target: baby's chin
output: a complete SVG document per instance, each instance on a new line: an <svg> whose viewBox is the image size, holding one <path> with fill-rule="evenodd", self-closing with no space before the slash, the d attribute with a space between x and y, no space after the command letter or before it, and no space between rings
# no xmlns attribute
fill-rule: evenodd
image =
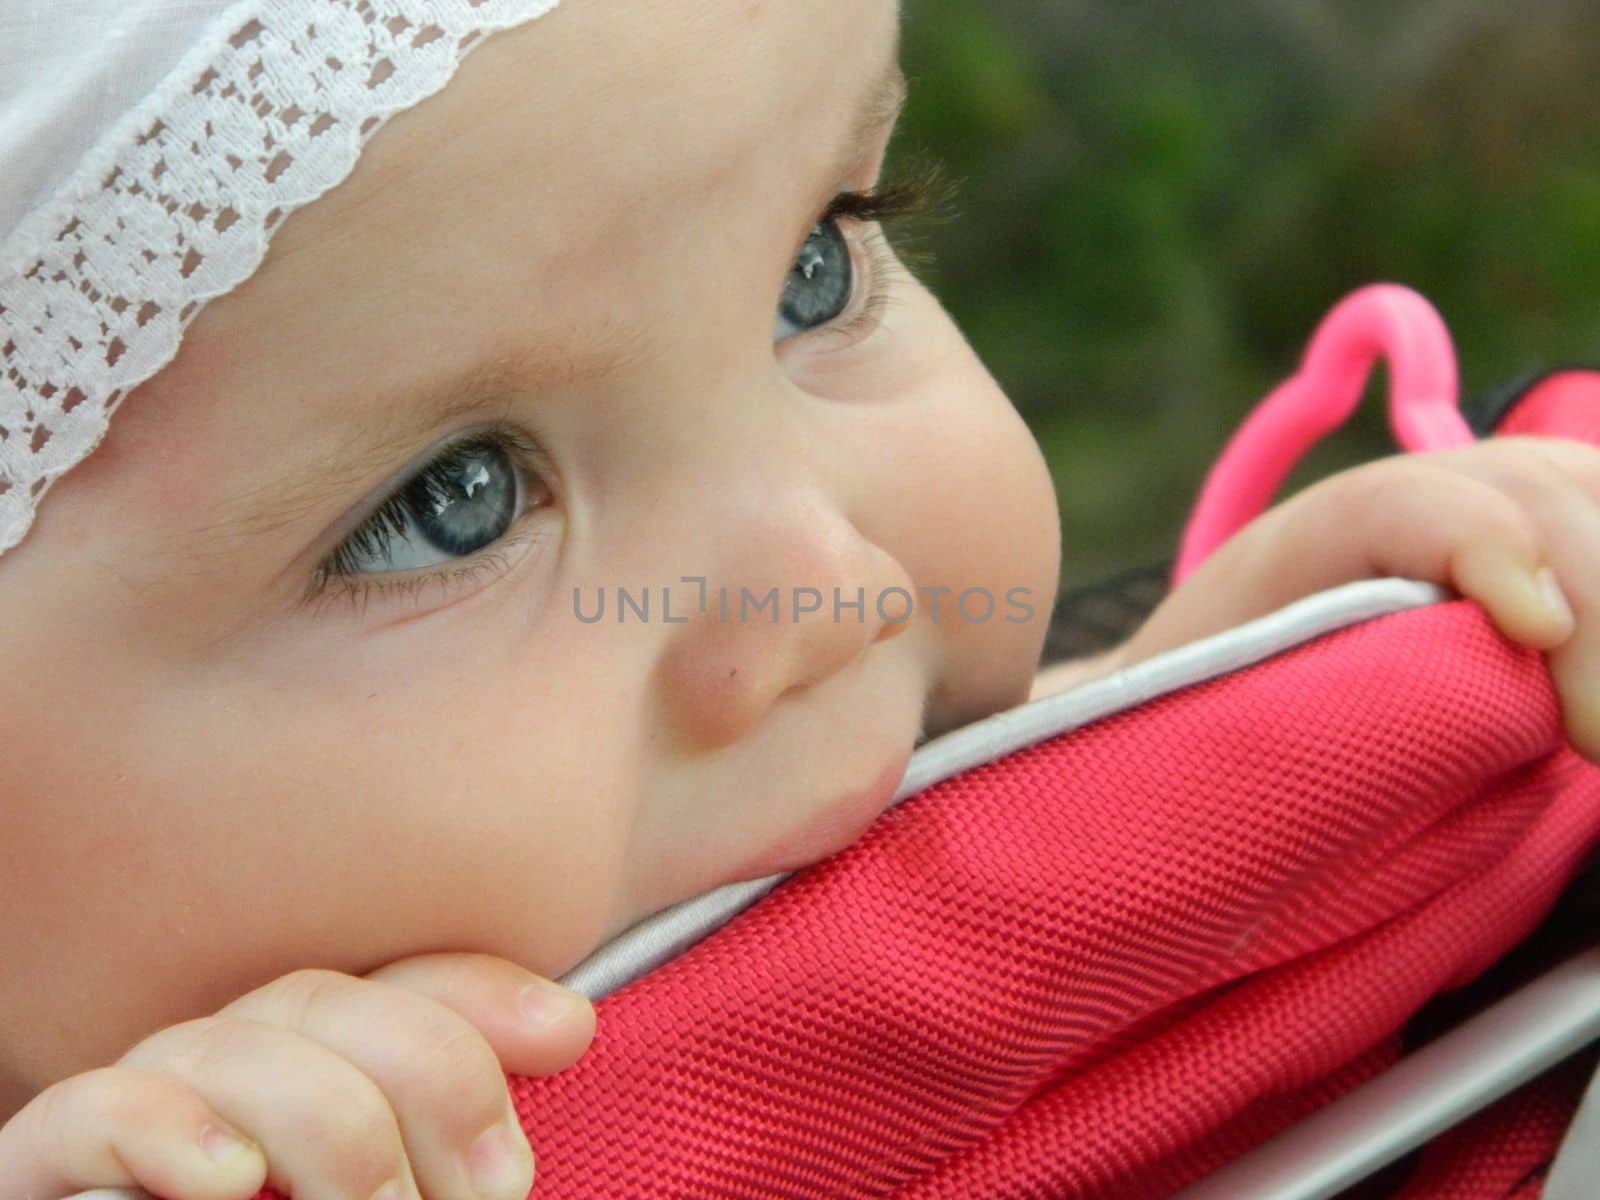
<svg viewBox="0 0 1600 1200"><path fill-rule="evenodd" d="M896 754L867 785L828 798L795 821L731 871L725 882L742 882L800 870L831 857L859 840L893 802L909 761L909 749Z"/></svg>
<svg viewBox="0 0 1600 1200"><path fill-rule="evenodd" d="M1002 674L997 672L968 687L943 689L935 692L928 703L917 742L918 746L939 737L992 716L1021 706L1029 702L1037 672L1037 662L1043 648L1042 636L1027 656L1013 653L1011 667Z"/></svg>
<svg viewBox="0 0 1600 1200"><path fill-rule="evenodd" d="M813 806L786 824L781 832L765 840L760 848L733 868L722 882L742 882L800 870L828 859L858 841L893 803L915 750L935 737L1028 701L1032 675L985 697L971 697L965 705L941 705L936 699L927 706L915 737L887 753L875 776L863 784L824 796Z"/></svg>
<svg viewBox="0 0 1600 1200"><path fill-rule="evenodd" d="M941 678L937 656L915 653L910 638L883 644L812 693L796 695L769 713L769 724L708 760L676 760L656 780L633 833L621 875L627 882L620 932L675 905L726 886L799 871L824 863L860 841L895 801L915 749L934 737L1028 700L1038 648L1015 642L984 658L983 669L968 677Z"/></svg>

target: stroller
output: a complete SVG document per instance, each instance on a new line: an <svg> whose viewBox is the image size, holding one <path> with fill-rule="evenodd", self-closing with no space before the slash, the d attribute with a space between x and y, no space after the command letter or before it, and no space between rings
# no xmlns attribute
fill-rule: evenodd
<svg viewBox="0 0 1600 1200"><path fill-rule="evenodd" d="M659 913L605 946L561 981L597 1001L597 1040L577 1066L550 1079L509 1078L512 1096L538 1154L540 1197L1049 1197L1067 1200L1533 1199L1600 1197L1600 1080L1587 1090L1600 1034L1599 771L1567 747L1542 659L1502 640L1478 608L1427 585L1389 579L1347 586L1064 694L1035 701L934 739L916 751L892 808L851 848L795 874L729 886ZM1216 465L1179 551L1176 579L1265 507L1301 453L1351 413L1377 359L1389 360L1395 433L1408 451L1459 445L1491 432L1541 432L1600 441L1600 374L1564 370L1509 391L1472 428L1459 412L1449 334L1421 296L1385 285L1347 299L1318 331L1300 373L1259 407Z"/></svg>

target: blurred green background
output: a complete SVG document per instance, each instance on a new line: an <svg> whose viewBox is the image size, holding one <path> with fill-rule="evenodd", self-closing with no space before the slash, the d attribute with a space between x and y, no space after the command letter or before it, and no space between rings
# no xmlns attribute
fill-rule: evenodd
<svg viewBox="0 0 1600 1200"><path fill-rule="evenodd" d="M948 218L892 233L1034 428L1052 467L1062 507L1065 588L1168 558L1205 471L1248 409L1290 372L1317 321L1345 292L1378 279L1406 283L1430 297L1453 329L1468 399L1547 367L1600 361L1600 2L1430 0L907 0L903 59L913 92L890 172L931 152L954 185ZM1371 395L1356 422L1315 455L1290 486L1392 450L1380 406Z"/></svg>

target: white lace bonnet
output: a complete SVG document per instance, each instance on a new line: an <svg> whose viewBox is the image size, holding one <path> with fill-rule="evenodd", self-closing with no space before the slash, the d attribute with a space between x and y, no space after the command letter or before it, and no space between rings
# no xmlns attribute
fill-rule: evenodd
<svg viewBox="0 0 1600 1200"><path fill-rule="evenodd" d="M122 398L175 357L184 329L204 304L250 278L282 219L347 178L369 137L392 115L439 91L485 35L543 16L560 0L0 0L0 555L22 541L45 490L99 444Z"/></svg>

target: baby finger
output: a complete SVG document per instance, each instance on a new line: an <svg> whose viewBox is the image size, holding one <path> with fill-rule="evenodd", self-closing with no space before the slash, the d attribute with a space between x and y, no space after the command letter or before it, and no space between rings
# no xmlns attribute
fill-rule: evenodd
<svg viewBox="0 0 1600 1200"><path fill-rule="evenodd" d="M265 1152L269 1182L276 1189L299 1200L418 1200L419 1196L394 1113L380 1088L357 1068L322 1045L289 1031L252 1020L221 1015L193 1020L159 1030L126 1053L118 1063L175 1076L205 1097L232 1126L250 1134Z"/></svg>
<svg viewBox="0 0 1600 1200"><path fill-rule="evenodd" d="M40 1200L54 1200L95 1188L135 1186L167 1200L248 1200L266 1180L267 1168L262 1150L218 1115L197 1092L175 1078L142 1070L108 1066L69 1077L43 1090L0 1129L0 1175L21 1195Z"/></svg>

